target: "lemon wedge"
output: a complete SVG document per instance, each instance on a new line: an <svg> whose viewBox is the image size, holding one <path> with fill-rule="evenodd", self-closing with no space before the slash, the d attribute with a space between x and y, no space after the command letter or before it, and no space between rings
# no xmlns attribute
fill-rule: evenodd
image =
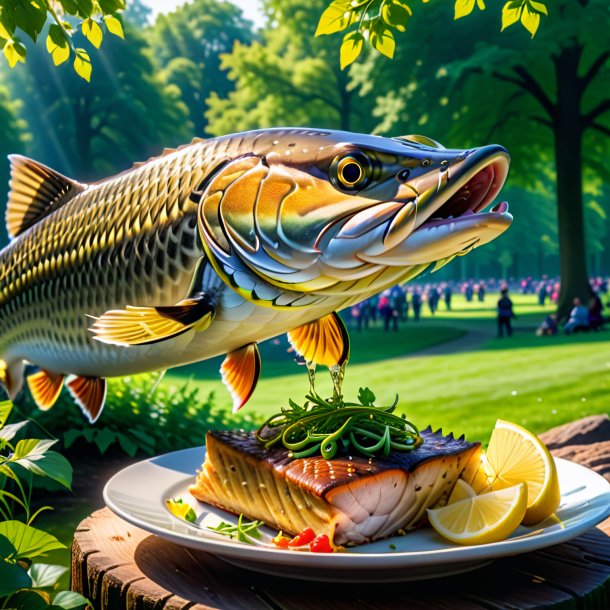
<svg viewBox="0 0 610 610"><path fill-rule="evenodd" d="M511 487L521 482L526 482L528 491L527 508L523 521L527 526L541 521L555 512L560 502L560 487L555 463L545 444L535 435L519 425L498 419L492 434L486 454L483 459L483 468L490 486L493 491Z"/></svg>
<svg viewBox="0 0 610 610"><path fill-rule="evenodd" d="M506 539L520 524L526 512L527 504L527 486L524 482L511 487L462 499L441 508L427 510L429 521L434 529L445 538L457 544L470 545L491 543Z"/></svg>
<svg viewBox="0 0 610 610"><path fill-rule="evenodd" d="M452 504L459 501L469 498L471 498L477 495L474 489L467 483L463 479L458 479L451 493L447 504Z"/></svg>

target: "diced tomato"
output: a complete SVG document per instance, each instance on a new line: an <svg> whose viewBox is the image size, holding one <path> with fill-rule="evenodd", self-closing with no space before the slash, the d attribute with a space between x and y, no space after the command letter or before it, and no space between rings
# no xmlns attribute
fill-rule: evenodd
<svg viewBox="0 0 610 610"><path fill-rule="evenodd" d="M289 543L291 539L289 537L282 535L284 534L280 531L277 536L272 539L273 544L277 547L280 548L287 548Z"/></svg>
<svg viewBox="0 0 610 610"><path fill-rule="evenodd" d="M293 538L287 545L291 547L296 547L303 546L310 543L315 539L316 535L314 531L310 528L307 528Z"/></svg>
<svg viewBox="0 0 610 610"><path fill-rule="evenodd" d="M330 553L334 552L334 549L330 543L328 535L324 534L317 536L314 540L310 542L310 551L320 553Z"/></svg>

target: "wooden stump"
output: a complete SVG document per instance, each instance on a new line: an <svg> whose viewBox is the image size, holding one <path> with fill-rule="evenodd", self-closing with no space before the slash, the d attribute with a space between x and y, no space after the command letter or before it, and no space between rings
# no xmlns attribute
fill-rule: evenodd
<svg viewBox="0 0 610 610"><path fill-rule="evenodd" d="M263 575L234 567L205 552L190 550L155 537L118 518L106 508L84 520L76 531L72 551L72 588L92 600L95 610L201 610L210 608L281 609L421 609L425 608L482 610L510 608L552 608L609 610L610 606L610 519L583 535L567 543L536 552L496 561L489 566L468 574L430 581L375 585L312 583ZM553 452L587 465L605 474L610 473L610 419L598 416L556 428L542 436Z"/></svg>

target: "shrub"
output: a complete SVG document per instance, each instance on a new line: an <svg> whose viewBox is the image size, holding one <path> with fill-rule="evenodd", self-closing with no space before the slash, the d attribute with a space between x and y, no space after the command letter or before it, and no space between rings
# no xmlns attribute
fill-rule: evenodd
<svg viewBox="0 0 610 610"><path fill-rule="evenodd" d="M66 390L62 391L60 398L51 410L44 412L37 409L28 393L24 392L19 402L20 409L50 433L62 439L65 448L69 448L77 442L95 446L102 454L112 447L132 456L139 452L150 455L158 454L204 444L207 429L256 428L255 419L249 414L233 414L215 405L213 392L205 400L200 397L199 390L187 381L180 387L157 385L159 374L149 374L110 380L104 410L94 426L88 423Z"/></svg>

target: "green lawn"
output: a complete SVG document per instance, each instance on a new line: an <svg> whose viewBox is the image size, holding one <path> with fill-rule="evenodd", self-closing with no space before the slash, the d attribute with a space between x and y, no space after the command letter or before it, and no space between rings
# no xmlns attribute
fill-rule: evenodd
<svg viewBox="0 0 610 610"><path fill-rule="evenodd" d="M429 314L418 324L409 321L397 334L386 334L379 328L360 335L352 330L352 357L345 380L345 395L354 397L359 386L369 385L382 402L392 401L395 394L400 395L400 408L419 426L431 425L476 439L487 440L496 418L505 418L540 432L552 426L590 414L610 412L610 332L539 338L532 332L551 307L539 308L535 296L512 295L517 315L515 335L510 339L496 339L494 318L497 295L489 295L484 303L466 303L461 296L455 298L453 312L440 311L433 320ZM299 400L308 388L305 372L292 363L279 361L271 349L266 347L261 381L252 399L245 408L261 416L268 416L285 404L289 397ZM217 374L217 364L212 368L204 364L169 372L165 383L182 382L186 373L204 392L215 391L219 404L229 404L228 395ZM424 357L412 356L419 350L457 337L468 330L484 331L486 338L475 351ZM321 392L330 393L330 383L327 373L321 369L318 375Z"/></svg>

